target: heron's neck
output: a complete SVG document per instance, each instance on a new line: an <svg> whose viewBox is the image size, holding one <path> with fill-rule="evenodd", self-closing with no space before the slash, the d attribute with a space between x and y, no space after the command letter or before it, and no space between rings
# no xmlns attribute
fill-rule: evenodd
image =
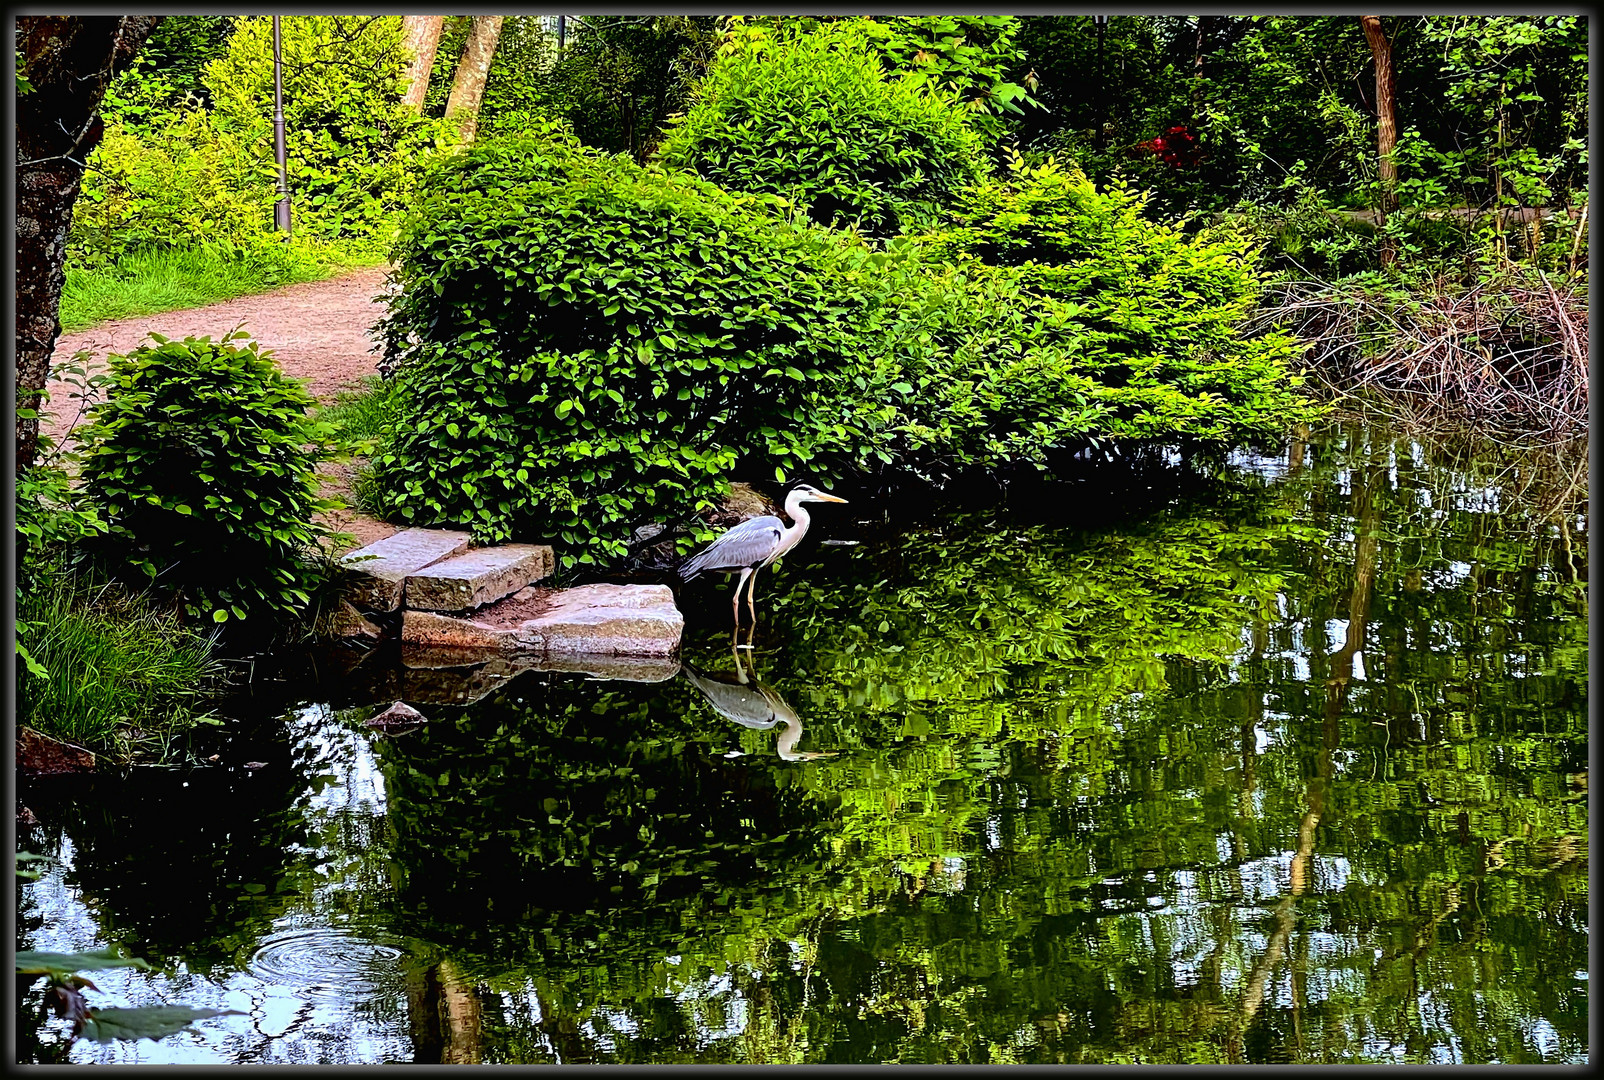
<svg viewBox="0 0 1604 1080"><path fill-rule="evenodd" d="M801 500L788 500L785 506L786 513L794 523L784 529L783 550L787 550L799 542L807 530L810 524L810 517L804 508Z"/></svg>

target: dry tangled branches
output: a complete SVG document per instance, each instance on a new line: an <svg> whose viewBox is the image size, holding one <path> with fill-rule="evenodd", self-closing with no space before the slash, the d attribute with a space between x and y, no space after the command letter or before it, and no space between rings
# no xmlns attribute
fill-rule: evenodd
<svg viewBox="0 0 1604 1080"><path fill-rule="evenodd" d="M1427 289L1408 292L1369 282L1290 281L1276 286L1257 316L1262 323L1287 326L1312 343L1307 362L1313 380L1338 398L1364 397L1372 410L1378 402L1397 419L1469 427L1491 435L1564 440L1586 431L1588 407L1588 316L1585 286L1567 282L1557 285L1538 269L1512 267L1460 289L1440 280Z"/></svg>

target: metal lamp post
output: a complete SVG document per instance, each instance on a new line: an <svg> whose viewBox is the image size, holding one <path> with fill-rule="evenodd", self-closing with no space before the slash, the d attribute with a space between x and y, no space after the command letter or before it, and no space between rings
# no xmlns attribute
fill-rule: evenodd
<svg viewBox="0 0 1604 1080"><path fill-rule="evenodd" d="M273 121L276 159L278 170L278 198L275 204L275 229L291 236L291 213L290 198L287 180L287 164L282 85L282 54L280 16L272 16L273 73L274 81L274 117Z"/></svg>
<svg viewBox="0 0 1604 1080"><path fill-rule="evenodd" d="M1099 146L1103 145L1105 137L1105 120L1107 89L1104 71L1104 36L1109 17L1105 15L1093 16L1096 29L1098 66L1098 80L1096 122L1096 141Z"/></svg>

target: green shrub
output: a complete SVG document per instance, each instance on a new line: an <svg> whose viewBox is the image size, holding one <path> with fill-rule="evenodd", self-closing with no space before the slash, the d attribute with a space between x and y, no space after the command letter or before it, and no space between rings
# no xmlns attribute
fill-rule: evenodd
<svg viewBox="0 0 1604 1080"><path fill-rule="evenodd" d="M107 400L96 406L82 435L85 445L82 475L88 497L106 519L109 534L94 548L113 572L175 596L189 614L221 623L259 613L293 615L304 609L319 578L311 553L327 530L313 521L314 514L335 504L318 496L317 464L332 452L327 426L311 422L305 412L313 399L300 384L285 377L257 343L235 344L249 335L239 331L216 343L207 337L170 341L157 335L125 356L112 355Z"/></svg>
<svg viewBox="0 0 1604 1080"><path fill-rule="evenodd" d="M200 79L204 65L222 51L237 19L231 16L167 16L157 25L127 68L109 84L99 112L108 125L114 121L141 133L156 125L170 112L206 106L209 95Z"/></svg>
<svg viewBox="0 0 1604 1080"><path fill-rule="evenodd" d="M1284 335L1245 336L1241 326L1257 287L1246 243L1228 237L1191 240L1139 217L1140 201L1124 192L1098 193L1076 175L1047 169L975 195L967 223L947 233L897 239L881 250L845 231L821 228L790 214L776 198L733 195L700 180L589 152L554 127L543 138L483 144L434 171L397 247L400 291L383 326L387 364L401 368L392 438L373 463L379 511L417 525L462 525L484 540L545 539L561 543L565 565L619 557L635 527L699 513L722 493L726 480L805 474L821 482L888 466L936 478L968 467L1034 461L1108 437L1229 439L1278 434L1306 412L1285 367L1294 346Z"/></svg>
<svg viewBox="0 0 1604 1080"><path fill-rule="evenodd" d="M1252 243L1225 227L1189 236L1180 227L1153 222L1142 215L1146 199L1115 182L1100 191L1079 171L1050 161L1032 168L1015 154L1006 180L990 181L970 191L955 227L918 238L924 257L1003 273L1027 296L1061 304L1060 312L1085 329L1076 367L1099 384L1093 396L1103 413L1101 428L1111 436L1130 439L1185 437L1213 440L1279 436L1293 419L1308 418L1308 406L1296 389L1302 380L1288 370L1301 348L1293 337L1279 332L1245 334L1244 325L1255 308L1262 286Z"/></svg>
<svg viewBox="0 0 1604 1080"><path fill-rule="evenodd" d="M219 130L206 111L190 110L168 114L139 136L117 124L110 124L90 160L92 165L74 209L71 231L71 261L76 267L101 268L131 251L196 244L249 245L271 234L276 175L273 165L270 139L263 145L261 130Z"/></svg>
<svg viewBox="0 0 1604 1080"><path fill-rule="evenodd" d="M717 60L701 87L701 97L661 144L663 163L689 169L729 190L780 195L805 206L815 221L834 225L854 224L867 235L882 237L896 234L909 224L931 223L985 172L981 137L966 124L959 106L943 94L905 79L887 76L878 57L851 23L839 23L807 35L774 37L761 27L745 27L732 38L732 49Z"/></svg>
<svg viewBox="0 0 1604 1080"><path fill-rule="evenodd" d="M768 213L768 202L584 150L569 136L548 128L544 138L482 144L437 170L397 246L400 294L383 325L388 363L403 365L400 416L389 450L374 460L383 510L411 523L467 526L484 539L539 535L569 544L566 564L622 554L634 525L710 506L731 473L797 471L821 453L871 454L891 409L855 405L885 376L854 351L853 313L832 270L843 254L845 237Z"/></svg>
<svg viewBox="0 0 1604 1080"><path fill-rule="evenodd" d="M1027 56L1014 44L1022 24L1017 16L945 14L854 19L855 29L889 69L915 85L930 84L955 99L970 125L994 143L1008 130L1005 118L1016 119L1024 115L1024 106L1040 106L1022 85L1009 80L1010 68L1022 68Z"/></svg>

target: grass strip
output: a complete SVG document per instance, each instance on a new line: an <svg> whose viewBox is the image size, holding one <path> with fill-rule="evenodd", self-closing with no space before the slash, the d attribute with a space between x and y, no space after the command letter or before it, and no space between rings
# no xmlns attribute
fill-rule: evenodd
<svg viewBox="0 0 1604 1080"><path fill-rule="evenodd" d="M76 332L108 320L163 313L256 294L287 285L326 279L350 269L383 264L385 255L377 251L344 251L325 246L272 242L237 248L203 245L135 251L125 254L113 264L100 268L68 268L59 313L64 333Z"/></svg>
<svg viewBox="0 0 1604 1080"><path fill-rule="evenodd" d="M216 722L199 708L203 699L221 683L223 668L215 656L215 638L182 625L176 617L113 585L96 585L75 574L58 572L46 575L37 587L19 597L16 615L32 656L48 673L42 678L29 674L21 679L17 720L46 735L125 761L135 754L165 757L176 739L198 722Z"/></svg>

